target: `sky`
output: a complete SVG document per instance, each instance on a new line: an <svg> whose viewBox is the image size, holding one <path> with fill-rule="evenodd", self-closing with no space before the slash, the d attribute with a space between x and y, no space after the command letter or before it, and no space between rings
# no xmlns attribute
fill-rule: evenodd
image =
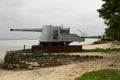
<svg viewBox="0 0 120 80"><path fill-rule="evenodd" d="M99 18L99 14L96 10L100 8L103 3L102 0L0 0L0 38L38 38L40 35L40 33L34 32L10 32L9 30L12 28L41 28L45 25L49 25L60 26L62 23L64 27L69 28L70 28L71 33L74 33L80 35L79 29L80 30L84 32L89 36L93 36L102 35L104 32L104 30L106 27L102 18Z"/></svg>

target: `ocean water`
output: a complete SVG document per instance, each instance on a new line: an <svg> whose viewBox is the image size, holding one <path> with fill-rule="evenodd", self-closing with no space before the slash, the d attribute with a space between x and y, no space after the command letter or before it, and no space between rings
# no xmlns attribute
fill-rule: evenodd
<svg viewBox="0 0 120 80"><path fill-rule="evenodd" d="M40 42L37 40L0 40L0 57L4 57L4 56L6 52L6 51L13 50L19 50L23 49L24 45L26 45L26 48L30 48L32 45L36 45ZM86 39L85 42L74 42L69 45L80 45L94 43L92 42L99 40L97 39Z"/></svg>
<svg viewBox="0 0 120 80"><path fill-rule="evenodd" d="M37 40L0 40L0 56L4 57L3 56L5 55L6 51L13 50L19 50L24 49L24 45L26 45L26 48L30 48L32 45L36 45L40 42Z"/></svg>

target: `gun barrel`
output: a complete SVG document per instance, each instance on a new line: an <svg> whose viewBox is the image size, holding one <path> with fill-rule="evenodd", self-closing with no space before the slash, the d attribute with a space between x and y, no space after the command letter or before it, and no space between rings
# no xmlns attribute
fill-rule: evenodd
<svg viewBox="0 0 120 80"><path fill-rule="evenodd" d="M38 28L39 29L10 29L10 31L24 31L37 32L42 32L42 29Z"/></svg>

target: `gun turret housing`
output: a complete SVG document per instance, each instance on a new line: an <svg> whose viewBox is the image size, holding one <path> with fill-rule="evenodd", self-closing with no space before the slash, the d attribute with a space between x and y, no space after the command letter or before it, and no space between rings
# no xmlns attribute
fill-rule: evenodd
<svg viewBox="0 0 120 80"><path fill-rule="evenodd" d="M41 35L39 40L40 44L38 45L67 45L72 42L74 41L78 41L81 42L85 40L85 38L83 37L81 37L75 34L70 34L70 28L64 28L60 26L45 25L45 26L42 27L44 28L32 29L10 29L10 31L30 31L37 32L41 32Z"/></svg>

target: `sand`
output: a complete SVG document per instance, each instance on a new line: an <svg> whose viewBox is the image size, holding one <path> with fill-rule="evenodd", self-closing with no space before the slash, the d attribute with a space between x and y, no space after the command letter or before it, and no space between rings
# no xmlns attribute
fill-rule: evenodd
<svg viewBox="0 0 120 80"><path fill-rule="evenodd" d="M104 49L109 48L120 48L120 45L113 44L112 42L108 42L110 43L98 44L89 44L83 45L83 49L93 49L100 48Z"/></svg>
<svg viewBox="0 0 120 80"><path fill-rule="evenodd" d="M35 70L23 70L25 71L18 70L14 71L16 70L4 70L0 69L0 80L73 80L77 77L87 72L103 69L110 68L120 68L120 56L119 52L118 54L113 54L97 53L73 53L75 56L76 54L83 55L101 55L105 57L105 59L98 60L92 61L83 62L79 63L75 63L67 65L59 66L56 67L42 68ZM86 49L93 49L97 47L104 48L102 47L107 48L111 48L111 43L105 43L107 44L91 45L84 45L83 48ZM120 47L118 46L113 46L116 47Z"/></svg>

